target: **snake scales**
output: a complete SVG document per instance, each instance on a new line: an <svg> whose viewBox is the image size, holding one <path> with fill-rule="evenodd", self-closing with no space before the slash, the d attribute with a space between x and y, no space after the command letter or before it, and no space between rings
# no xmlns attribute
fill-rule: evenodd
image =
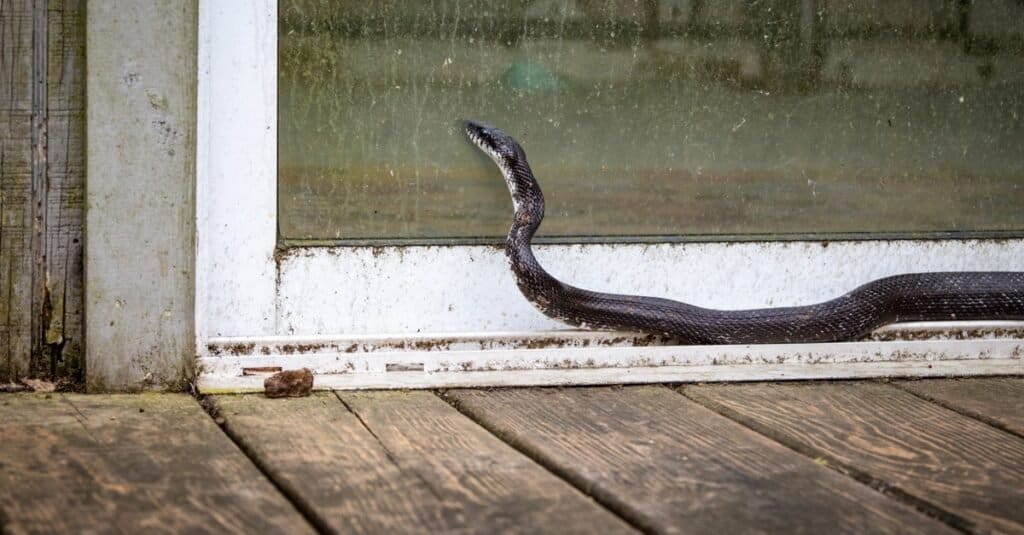
<svg viewBox="0 0 1024 535"><path fill-rule="evenodd" d="M715 310L661 298L594 292L566 284L549 275L534 257L530 242L544 216L544 198L522 148L516 140L496 128L472 121L465 121L464 128L471 141L495 162L503 174L514 204L514 219L507 238L506 251L519 288L528 300L548 316L577 326L636 331L672 337L683 343L702 344L794 343L849 340L862 336L883 325L899 321L990 320L1024 319L1024 272L941 272L902 274L874 280L832 300L804 306L741 310Z"/></svg>

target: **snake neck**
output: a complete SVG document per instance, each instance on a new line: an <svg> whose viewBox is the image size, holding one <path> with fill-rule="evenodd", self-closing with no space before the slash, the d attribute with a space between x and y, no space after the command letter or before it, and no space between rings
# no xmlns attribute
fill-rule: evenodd
<svg viewBox="0 0 1024 535"><path fill-rule="evenodd" d="M529 301L547 314L557 294L564 290L566 286L546 272L536 259L532 250L532 240L543 219L545 207L543 195L528 169L527 172L513 173L508 180L515 207L513 222L506 241L506 253L519 288Z"/></svg>
<svg viewBox="0 0 1024 535"><path fill-rule="evenodd" d="M517 211L506 241L506 254L511 263L512 269L519 279L538 269L542 271L532 251L532 239L540 223L534 220L531 215L522 211Z"/></svg>

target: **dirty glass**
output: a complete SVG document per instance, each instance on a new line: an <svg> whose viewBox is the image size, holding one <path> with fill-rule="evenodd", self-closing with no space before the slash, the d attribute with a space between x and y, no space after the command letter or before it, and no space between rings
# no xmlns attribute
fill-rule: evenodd
<svg viewBox="0 0 1024 535"><path fill-rule="evenodd" d="M1009 235L1024 229L1024 4L1015 0L957 1L691 0L281 0L279 11L279 235L287 242L493 240L506 234L512 206L497 169L468 143L454 121L470 117L498 126L521 141L546 194L548 213L539 235L551 240L713 237Z"/></svg>

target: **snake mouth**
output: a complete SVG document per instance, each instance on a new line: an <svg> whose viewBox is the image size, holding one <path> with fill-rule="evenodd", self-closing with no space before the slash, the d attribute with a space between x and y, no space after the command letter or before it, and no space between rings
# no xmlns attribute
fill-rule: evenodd
<svg viewBox="0 0 1024 535"><path fill-rule="evenodd" d="M509 136L496 128L486 124L471 120L462 120L460 122L462 127L471 141L503 169L504 150L505 144L504 139Z"/></svg>
<svg viewBox="0 0 1024 535"><path fill-rule="evenodd" d="M487 131L494 128L472 120L459 120L457 124L462 128L473 143L481 148L486 149L492 148L487 141L490 141Z"/></svg>

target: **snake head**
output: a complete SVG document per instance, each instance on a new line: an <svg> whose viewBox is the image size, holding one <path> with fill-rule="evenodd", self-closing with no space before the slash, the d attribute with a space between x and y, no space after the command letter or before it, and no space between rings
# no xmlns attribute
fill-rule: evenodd
<svg viewBox="0 0 1024 535"><path fill-rule="evenodd" d="M478 148L492 159L501 171L512 198L514 210L517 215L517 227L535 229L543 216L544 206L543 196L526 159L525 153L516 140L497 128L474 121L464 121L463 126L469 138ZM521 218L531 212L540 215Z"/></svg>
<svg viewBox="0 0 1024 535"><path fill-rule="evenodd" d="M511 136L492 126L466 119L463 123L465 131L472 142L493 160L503 170L507 169L511 161L521 157L522 150L519 145Z"/></svg>

